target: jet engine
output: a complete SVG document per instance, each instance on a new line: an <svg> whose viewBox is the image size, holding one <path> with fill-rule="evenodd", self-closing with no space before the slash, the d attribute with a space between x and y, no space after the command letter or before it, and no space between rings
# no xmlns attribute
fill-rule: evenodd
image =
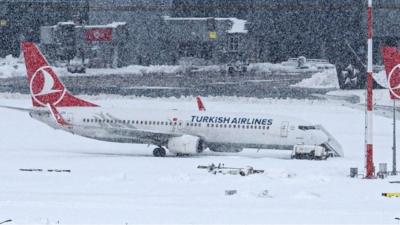
<svg viewBox="0 0 400 225"><path fill-rule="evenodd" d="M203 145L203 141L198 137L190 135L181 135L183 136L170 138L168 141L167 147L170 152L178 154L194 154L201 153L204 149Z"/></svg>

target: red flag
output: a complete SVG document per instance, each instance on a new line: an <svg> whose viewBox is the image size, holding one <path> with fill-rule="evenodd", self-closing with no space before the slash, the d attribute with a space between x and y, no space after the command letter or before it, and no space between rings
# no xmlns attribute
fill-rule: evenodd
<svg viewBox="0 0 400 225"><path fill-rule="evenodd" d="M397 49L396 47L385 47L382 49L383 61L384 59L385 70L387 77L388 82L388 86L390 93L391 99L400 99L400 53Z"/></svg>
<svg viewBox="0 0 400 225"><path fill-rule="evenodd" d="M86 30L85 29L84 36L85 34L85 39L90 42L97 41L112 41L112 28L91 28Z"/></svg>

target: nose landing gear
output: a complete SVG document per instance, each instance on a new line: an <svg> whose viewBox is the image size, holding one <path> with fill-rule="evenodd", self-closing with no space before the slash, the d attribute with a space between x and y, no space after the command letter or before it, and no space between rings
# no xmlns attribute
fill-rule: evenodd
<svg viewBox="0 0 400 225"><path fill-rule="evenodd" d="M166 151L165 149L161 147L158 147L153 150L153 155L156 157L165 157L166 155Z"/></svg>

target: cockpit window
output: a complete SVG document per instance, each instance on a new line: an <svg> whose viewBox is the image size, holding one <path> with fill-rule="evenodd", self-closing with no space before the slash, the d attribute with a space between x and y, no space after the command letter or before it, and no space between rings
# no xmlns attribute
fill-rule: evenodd
<svg viewBox="0 0 400 225"><path fill-rule="evenodd" d="M314 126L307 126L301 125L297 127L299 128L299 129L304 131L307 130L314 130L317 128Z"/></svg>

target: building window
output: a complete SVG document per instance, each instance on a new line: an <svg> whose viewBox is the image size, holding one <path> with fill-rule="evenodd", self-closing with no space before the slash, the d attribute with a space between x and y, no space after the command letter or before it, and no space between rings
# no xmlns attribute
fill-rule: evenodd
<svg viewBox="0 0 400 225"><path fill-rule="evenodd" d="M228 45L228 50L231 51L238 51L239 49L239 37L231 37L227 40L229 40Z"/></svg>

